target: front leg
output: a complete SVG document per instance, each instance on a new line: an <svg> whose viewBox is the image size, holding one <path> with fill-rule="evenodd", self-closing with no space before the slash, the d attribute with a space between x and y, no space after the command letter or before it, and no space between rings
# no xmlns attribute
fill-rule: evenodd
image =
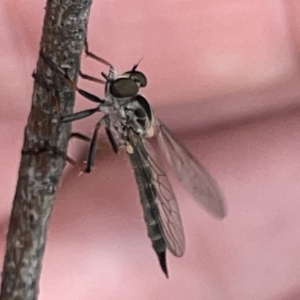
<svg viewBox="0 0 300 300"><path fill-rule="evenodd" d="M85 54L89 57L107 66L112 67L112 64L111 64L105 60L101 58L89 51L89 49L87 39L85 39L85 46L84 51L85 49Z"/></svg>
<svg viewBox="0 0 300 300"><path fill-rule="evenodd" d="M41 57L44 61L47 64L55 71L61 74L71 85L74 89L75 90L84 97L93 102L100 103L104 103L105 101L98 97L86 91L79 88L78 87L76 83L72 80L66 71L59 67L54 63L52 62L50 58L46 56L44 52L40 51L40 55Z"/></svg>
<svg viewBox="0 0 300 300"><path fill-rule="evenodd" d="M106 81L92 76L85 74L80 71L79 72L79 76L84 79L87 80L95 82L102 84L106 84Z"/></svg>

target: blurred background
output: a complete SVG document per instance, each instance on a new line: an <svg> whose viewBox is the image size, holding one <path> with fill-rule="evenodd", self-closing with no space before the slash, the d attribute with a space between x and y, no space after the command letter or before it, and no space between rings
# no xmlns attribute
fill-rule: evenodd
<svg viewBox="0 0 300 300"><path fill-rule="evenodd" d="M92 174L78 176L78 171L71 166L66 167L51 220L40 286L40 300L61 299L93 299L252 300L300 300L300 112L299 53L300 5L298 0L239 0L207 0L99 1L93 3L88 32L89 50L109 61L120 71L127 71L142 58L139 69L147 75L149 84L143 92L157 114L176 134L217 180L226 197L228 214L224 220L216 220L199 207L177 182L173 181L181 211L186 237L186 251L184 257L178 259L168 254L169 280L164 277L148 238L133 173L125 153L114 155L104 135L100 142L95 170ZM16 184L24 129L30 109L33 86L32 72L36 65L46 2L42 1L24 0L13 1L1 0L0 5L0 88L0 140L0 183L1 259L3 259L8 221ZM100 77L101 71L107 72L107 68L82 55L82 72ZM70 155L80 161L86 160L88 145L73 139L70 144ZM74 130L91 135L100 114L73 124ZM80 80L79 85L93 93L103 96L103 86ZM93 103L77 95L75 111L93 107Z"/></svg>

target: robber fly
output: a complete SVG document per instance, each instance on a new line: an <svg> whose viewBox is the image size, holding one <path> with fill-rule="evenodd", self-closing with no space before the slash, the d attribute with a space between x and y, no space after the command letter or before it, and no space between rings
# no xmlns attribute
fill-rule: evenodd
<svg viewBox="0 0 300 300"><path fill-rule="evenodd" d="M173 189L169 181L163 166L164 158L167 162L187 191L212 214L219 218L223 218L225 214L224 200L215 181L193 156L174 136L165 124L155 116L154 112L146 99L140 93L140 89L147 86L147 78L143 73L137 70L137 64L128 72L118 74L111 64L91 53L86 49L86 54L110 67L108 75L101 73L105 80L103 80L80 73L83 78L105 84L105 96L103 100L98 97L78 88L66 73L58 68L81 95L94 102L99 102L97 107L60 118L62 122L70 122L87 117L97 112L102 112L104 115L97 124L92 138L85 172L90 172L94 163L98 132L101 126L105 127L107 135L114 151L118 152L119 148L125 148L133 168L144 213L144 218L148 228L148 236L152 241L152 245L158 257L163 272L168 278L168 273L166 261L166 248L176 257L180 257L184 254L185 248L184 232L178 205Z"/></svg>

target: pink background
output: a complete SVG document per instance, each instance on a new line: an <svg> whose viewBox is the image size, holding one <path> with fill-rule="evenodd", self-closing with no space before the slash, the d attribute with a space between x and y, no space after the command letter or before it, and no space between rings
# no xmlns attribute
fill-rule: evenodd
<svg viewBox="0 0 300 300"><path fill-rule="evenodd" d="M113 63L120 71L127 71L141 58L140 70L146 73L150 84L143 92L156 112L182 140L218 181L227 199L228 215L223 221L215 220L198 207L175 181L174 185L178 197L185 229L187 248L184 258L177 259L168 254L170 280L165 279L147 235L132 171L125 153L115 156L105 141L101 142L94 174L78 176L78 172L70 166L66 168L53 212L43 268L40 289L40 300L61 299L102 299L275 300L300 300L300 131L299 36L300 1L258 0L219 0L161 1L116 0L112 1L94 1L88 34L91 50ZM0 87L1 191L1 257L4 253L7 225L16 183L24 128L30 108L33 81L31 75L36 63L45 5L45 1L21 0L17 1L1 0L0 5ZM71 141L70 155L82 162L86 157L87 146L77 141ZM108 69L83 58L82 71L96 76ZM90 135L98 116L74 124L75 129ZM80 81L80 85L102 96L103 86ZM76 110L93 107L92 103L78 97Z"/></svg>

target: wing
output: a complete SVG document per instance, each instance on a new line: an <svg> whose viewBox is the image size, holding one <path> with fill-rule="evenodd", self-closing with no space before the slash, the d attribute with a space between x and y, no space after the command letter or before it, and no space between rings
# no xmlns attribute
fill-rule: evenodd
<svg viewBox="0 0 300 300"><path fill-rule="evenodd" d="M169 251L174 255L178 257L183 255L185 248L185 242L183 228L179 210L175 196L171 185L165 173L162 168L162 165L157 158L150 144L144 141L147 144L144 145L142 138L131 130L129 132L129 142L133 149L132 154L128 153L133 167L140 194L141 201L144 209L145 220L148 226L148 232L149 236L152 240L154 249L154 240L159 238L156 231L156 236L152 236L151 221L148 216L149 212L148 209L150 209L156 223ZM151 150L151 154L147 152Z"/></svg>
<svg viewBox="0 0 300 300"><path fill-rule="evenodd" d="M178 179L190 194L205 207L206 210L211 213L220 218L224 217L226 213L224 198L216 182L200 163L196 159L174 136L165 124L157 118L155 126L156 134L155 132L160 150L166 158L169 164L174 171Z"/></svg>

